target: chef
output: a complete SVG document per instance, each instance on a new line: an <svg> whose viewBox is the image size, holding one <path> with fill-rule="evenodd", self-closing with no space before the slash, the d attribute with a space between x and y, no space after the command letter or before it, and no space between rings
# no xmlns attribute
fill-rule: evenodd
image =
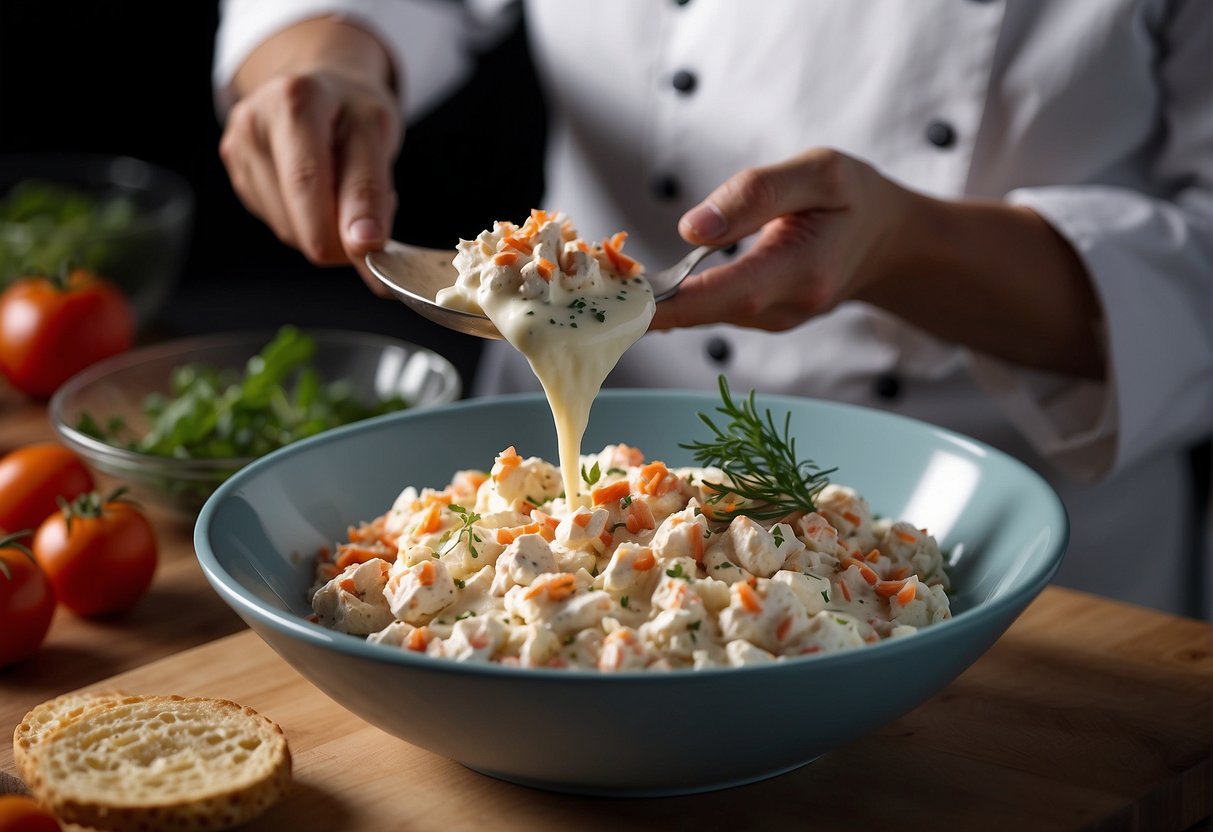
<svg viewBox="0 0 1213 832"><path fill-rule="evenodd" d="M1071 543L1057 582L1161 609L1191 612L1200 569L1188 452L1213 426L1213 6L1203 0L919 0L724 2L720 0L532 0L523 18L550 114L544 206L564 212L590 237L628 229L628 254L654 267L673 263L694 243L717 243L723 250L669 302L661 303L651 331L623 357L608 384L711 389L722 372L733 390L820 397L879 407L951 428L1006 450L1042 472L1063 497L1072 521ZM477 50L512 25L518 8L503 0L226 0L217 43L214 83L226 124L221 153L240 198L283 239L319 264L353 262L384 244L396 205L390 172L406 123L415 122L470 74ZM505 344L487 350L474 387L479 394L539 388L530 368Z"/></svg>

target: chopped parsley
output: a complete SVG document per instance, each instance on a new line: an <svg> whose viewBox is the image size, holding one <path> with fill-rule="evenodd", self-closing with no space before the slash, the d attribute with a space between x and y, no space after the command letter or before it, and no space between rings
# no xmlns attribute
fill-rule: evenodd
<svg viewBox="0 0 1213 832"><path fill-rule="evenodd" d="M588 485L593 486L601 479L601 471L599 463L596 460L592 467L587 471L584 465L581 466L581 477Z"/></svg>
<svg viewBox="0 0 1213 832"><path fill-rule="evenodd" d="M466 582L462 579L456 578L454 581L455 585L460 589L466 589Z"/></svg>
<svg viewBox="0 0 1213 832"><path fill-rule="evenodd" d="M625 595L620 598L620 604L624 609L628 608L629 604L629 596Z"/></svg>
<svg viewBox="0 0 1213 832"><path fill-rule="evenodd" d="M456 545L460 538L464 539L472 557L477 559L478 553L474 545L482 541L473 524L481 520L481 515L456 504L451 504L448 509L461 517L462 525L456 532L455 543L451 546Z"/></svg>
<svg viewBox="0 0 1213 832"><path fill-rule="evenodd" d="M676 563L674 567L666 570L666 575L672 578L676 578L691 581L691 576L686 574L684 571L681 563Z"/></svg>
<svg viewBox="0 0 1213 832"><path fill-rule="evenodd" d="M778 525L772 527L772 536L775 542L776 546L782 546L784 543L784 538L782 528Z"/></svg>

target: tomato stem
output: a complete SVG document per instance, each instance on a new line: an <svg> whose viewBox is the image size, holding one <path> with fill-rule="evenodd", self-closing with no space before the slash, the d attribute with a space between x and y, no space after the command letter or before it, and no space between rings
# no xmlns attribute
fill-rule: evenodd
<svg viewBox="0 0 1213 832"><path fill-rule="evenodd" d="M82 493L69 503L62 496L56 498L64 518L67 531L70 535L72 522L76 517L91 519L101 518L105 505L119 502L138 507L137 502L124 496L129 489L125 486L120 486L103 498L98 491Z"/></svg>
<svg viewBox="0 0 1213 832"><path fill-rule="evenodd" d="M36 564L36 559L28 546L20 542L21 538L26 538L33 534L31 529L0 536L0 549L14 549L21 552ZM6 580L12 581L13 577L10 569L4 561L0 559L0 572Z"/></svg>

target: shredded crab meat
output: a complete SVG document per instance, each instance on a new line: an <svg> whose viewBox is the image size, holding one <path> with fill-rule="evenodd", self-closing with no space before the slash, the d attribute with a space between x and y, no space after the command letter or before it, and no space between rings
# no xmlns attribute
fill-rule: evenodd
<svg viewBox="0 0 1213 832"><path fill-rule="evenodd" d="M571 506L563 499L557 467L540 458L522 456L514 446L502 450L485 472L461 471L442 490L407 487L386 514L348 528L347 538L317 557L311 600L322 625L368 637L370 641L443 659L607 672L750 665L822 655L908 635L951 617L945 559L930 532L901 521L877 518L857 490L833 484L823 493L818 510L763 522L742 514L725 523L712 520L712 501L737 502L736 495L719 495L705 484L727 483L718 469L669 467L622 443L580 459L584 471L599 470L589 505Z"/></svg>

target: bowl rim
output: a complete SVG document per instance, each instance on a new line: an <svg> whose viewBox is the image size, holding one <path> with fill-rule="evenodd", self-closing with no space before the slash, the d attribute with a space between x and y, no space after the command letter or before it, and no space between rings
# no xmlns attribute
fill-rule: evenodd
<svg viewBox="0 0 1213 832"><path fill-rule="evenodd" d="M123 154L51 151L37 152L5 153L0 159L0 163L8 161L34 165L48 163L65 171L57 181L54 173L43 174L34 172L15 180L13 184L29 179L39 179L78 186L86 171L92 172L117 164L140 168L148 178L149 186L141 187L110 178L111 183L130 191L148 191L159 187L167 194L163 204L155 208L137 211L128 225L120 230L107 232L103 236L109 239L144 233L162 226L187 220L192 214L195 203L194 189L183 175L164 165ZM0 219L0 230L23 227L28 224ZM0 198L7 194L7 190L0 194Z"/></svg>
<svg viewBox="0 0 1213 832"><path fill-rule="evenodd" d="M81 432L66 421L64 411L69 398L83 388L111 374L147 362L212 348L237 346L246 342L251 346L250 357L276 335L278 328L211 333L171 339L126 351L93 364L71 377L56 390L48 404L48 415L54 429L68 444L82 449L85 454L122 467L173 466L199 472L221 472L247 466L260 457L182 458L153 455L110 444ZM430 406L445 406L458 400L464 390L458 371L450 360L430 348L389 335L332 328L297 327L318 342L382 348L397 347L416 353L428 353L440 370L451 399Z"/></svg>
<svg viewBox="0 0 1213 832"><path fill-rule="evenodd" d="M957 616L920 629L908 637L885 639L859 649L836 651L750 666L681 669L665 672L641 669L606 673L596 670L512 667L490 662L461 662L421 655L392 646L367 642L364 637L334 631L285 611L268 608L242 586L217 562L207 533L219 505L246 480L288 456L308 451L315 446L341 441L348 434L375 429L387 422L423 418L426 411L405 411L386 414L309 437L262 456L221 484L204 503L194 526L194 549L201 569L214 590L247 621L249 617L285 636L296 638L308 644L361 659L439 673L519 679L562 679L574 684L633 684L646 679L646 684L681 683L684 679L742 672L796 673L807 667L829 669L904 650L915 650L953 636L958 620L969 622L987 621L1013 612L1013 620L1043 589L1058 571L1070 538L1069 515L1055 490L1038 472L1016 458L981 441L919 419L859 405L800 396L756 394L757 402L768 407L808 402L843 415L856 412L875 413L896 422L910 423L965 452L1000 459L1036 482L1048 499L1049 525L1057 527L1057 535L1037 564L1024 572L1017 588ZM599 392L599 398L630 397L717 401L712 394L702 390L612 388ZM514 402L547 404L543 393L518 393L468 399L447 406L446 413Z"/></svg>

